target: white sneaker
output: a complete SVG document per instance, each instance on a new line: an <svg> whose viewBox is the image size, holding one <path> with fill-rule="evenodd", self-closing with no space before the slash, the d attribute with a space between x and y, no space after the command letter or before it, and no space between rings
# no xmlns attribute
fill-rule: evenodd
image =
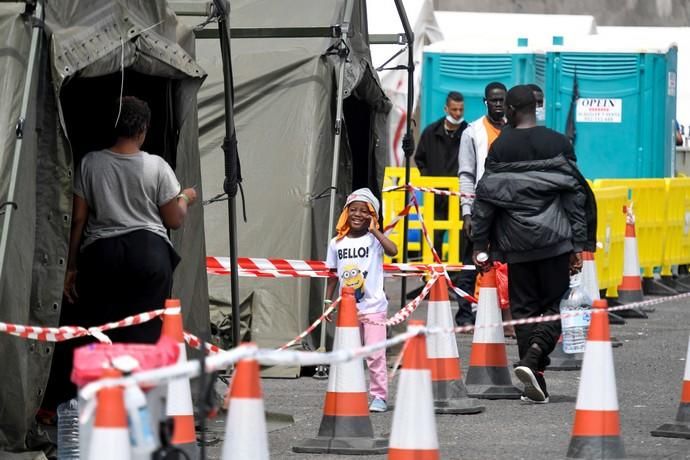
<svg viewBox="0 0 690 460"><path fill-rule="evenodd" d="M371 403L369 407L369 411L372 412L385 412L388 410L387 403L385 400L379 398L375 398Z"/></svg>

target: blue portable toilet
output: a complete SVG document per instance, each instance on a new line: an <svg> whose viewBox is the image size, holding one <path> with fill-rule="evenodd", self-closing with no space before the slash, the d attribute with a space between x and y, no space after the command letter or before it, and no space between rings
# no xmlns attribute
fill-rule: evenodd
<svg viewBox="0 0 690 460"><path fill-rule="evenodd" d="M580 169L587 178L655 178L673 175L675 158L674 127L676 104L676 84L677 50L675 44L667 42L653 43L643 38L618 40L612 37L588 36L546 51L546 80L545 97L547 126L565 134L571 103L575 122L575 149ZM580 99L573 103L573 93L576 82Z"/></svg>
<svg viewBox="0 0 690 460"><path fill-rule="evenodd" d="M444 115L443 109L448 92L459 91L465 96L465 120L472 121L486 114L486 108L483 101L485 85L493 81L499 81L509 88L515 85L534 82L535 73L535 53L530 50L527 38L519 38L508 43L493 43L480 40L467 40L463 42L438 42L424 48L421 96L421 118L422 128L427 126Z"/></svg>

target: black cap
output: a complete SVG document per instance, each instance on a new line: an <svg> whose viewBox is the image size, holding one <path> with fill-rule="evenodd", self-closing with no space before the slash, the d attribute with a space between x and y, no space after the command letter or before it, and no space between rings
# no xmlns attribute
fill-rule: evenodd
<svg viewBox="0 0 690 460"><path fill-rule="evenodd" d="M536 104L536 99L532 89L527 85L517 85L509 90L506 96L506 106L511 106L516 109Z"/></svg>

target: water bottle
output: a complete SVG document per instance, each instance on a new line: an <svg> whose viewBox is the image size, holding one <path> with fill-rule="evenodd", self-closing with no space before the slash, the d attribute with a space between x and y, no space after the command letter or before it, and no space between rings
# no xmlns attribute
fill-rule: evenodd
<svg viewBox="0 0 690 460"><path fill-rule="evenodd" d="M79 460L80 456L78 403L76 399L72 399L59 405L57 409L58 418L57 437L57 457L61 460Z"/></svg>
<svg viewBox="0 0 690 460"><path fill-rule="evenodd" d="M133 459L149 459L157 445L148 409L146 396L139 386L135 384L130 384L125 387L124 396L125 407L127 411L128 422L130 431L130 442L132 447L131 451Z"/></svg>
<svg viewBox="0 0 690 460"><path fill-rule="evenodd" d="M591 313L587 312L561 318L562 332L562 343L564 352L569 354L584 353L588 330L591 317ZM560 302L560 314L589 310L592 308L592 302L582 286L582 276L580 272L571 276L569 289Z"/></svg>

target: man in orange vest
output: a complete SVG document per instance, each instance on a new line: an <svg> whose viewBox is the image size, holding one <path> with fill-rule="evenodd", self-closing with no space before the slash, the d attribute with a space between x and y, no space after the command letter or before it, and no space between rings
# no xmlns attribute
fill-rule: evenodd
<svg viewBox="0 0 690 460"><path fill-rule="evenodd" d="M506 88L501 82L491 82L485 88L485 96L484 101L487 108L487 114L470 123L463 133L458 154L460 191L469 195L474 195L476 183L481 179L484 172L484 165L489 148L499 135L502 128L505 124L505 106ZM464 264L472 264L473 245L470 237L472 208L474 199L465 195L461 200L461 211L463 222L463 230L461 240L461 259ZM455 318L458 325L474 325L471 305L466 299L458 298L459 308ZM476 271L461 271L456 284L466 292L473 292L476 279Z"/></svg>

